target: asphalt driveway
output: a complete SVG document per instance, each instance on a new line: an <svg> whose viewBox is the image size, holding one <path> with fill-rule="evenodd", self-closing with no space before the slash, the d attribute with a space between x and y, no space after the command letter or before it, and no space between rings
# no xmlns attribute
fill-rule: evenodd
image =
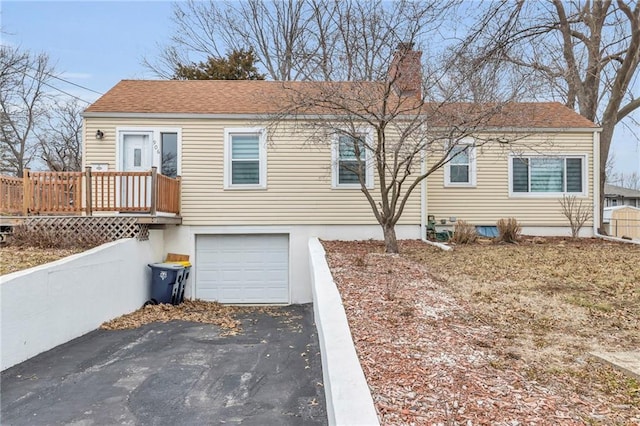
<svg viewBox="0 0 640 426"><path fill-rule="evenodd" d="M327 423L319 348L311 305L282 307L276 315L257 311L239 316L244 331L236 336L221 337L219 328L213 325L178 321L148 324L137 329L113 331L97 330L4 371L1 376L1 401L0 424L6 425L70 424L77 425L177 425L239 424L246 425L311 425Z"/></svg>

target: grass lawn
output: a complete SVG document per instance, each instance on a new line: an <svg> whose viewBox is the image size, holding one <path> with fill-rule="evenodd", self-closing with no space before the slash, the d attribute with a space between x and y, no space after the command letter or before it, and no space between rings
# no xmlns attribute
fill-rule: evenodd
<svg viewBox="0 0 640 426"><path fill-rule="evenodd" d="M593 239L556 239L542 244L529 242L513 245L489 243L457 246L454 251L446 252L419 244L411 244L405 248L405 255L427 266L436 278L444 283L451 293L470 303L479 316L492 325L504 329L505 335L514 340L515 348L532 349L531 343L536 353L546 352L545 364L551 366L562 359L567 352L582 351L595 345L611 349L640 349L640 246L607 242Z"/></svg>
<svg viewBox="0 0 640 426"><path fill-rule="evenodd" d="M446 422L454 423L506 424L511 421L542 424L640 424L640 390L636 381L591 358L588 351L640 350L640 246L589 239L526 239L517 245L495 244L489 241L455 247L453 251L446 252L418 241L402 241L401 256L395 258L382 255L382 244L375 242L324 242L334 277L342 294L359 355L384 422L392 424ZM402 363L395 371L419 370L420 374L405 382L399 372L394 379L385 376L394 374L389 363ZM412 348L412 352L396 343L399 339ZM414 361L417 353L430 360ZM451 362L433 362L434 357ZM386 346L387 355L377 345ZM424 396L417 402L415 394ZM523 398L513 397L520 391ZM528 409L523 401L532 402Z"/></svg>

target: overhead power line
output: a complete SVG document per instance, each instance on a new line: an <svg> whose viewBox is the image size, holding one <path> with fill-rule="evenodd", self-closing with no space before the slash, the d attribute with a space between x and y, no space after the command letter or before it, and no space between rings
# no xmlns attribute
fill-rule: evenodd
<svg viewBox="0 0 640 426"><path fill-rule="evenodd" d="M104 93L89 88L81 85L47 72L42 73L47 76L55 79L65 83L94 93L99 95L103 95ZM41 81L42 84L57 91L87 104L91 104L93 102L88 101L50 84L44 81ZM25 75L29 77L35 81L37 79L25 71ZM20 69L14 66L9 65L17 71L21 71ZM27 65L31 70L36 71L36 69L29 65Z"/></svg>
<svg viewBox="0 0 640 426"><path fill-rule="evenodd" d="M82 102L89 104L93 103L70 93L52 85L44 81L40 80L40 83L59 92L71 97ZM23 74L35 81L39 80L28 73L26 72Z"/></svg>
<svg viewBox="0 0 640 426"><path fill-rule="evenodd" d="M48 76L63 82L77 87L94 93L99 95L103 95L104 93L89 88L81 85L62 78L55 75L48 73L44 73Z"/></svg>

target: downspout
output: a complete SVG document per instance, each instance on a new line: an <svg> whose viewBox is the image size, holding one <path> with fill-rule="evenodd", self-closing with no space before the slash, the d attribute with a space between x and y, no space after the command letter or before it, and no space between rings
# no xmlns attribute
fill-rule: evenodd
<svg viewBox="0 0 640 426"><path fill-rule="evenodd" d="M594 197L593 208L593 234L595 237L611 241L628 243L640 245L640 241L634 240L628 240L620 238L602 235L598 231L600 220L600 210L599 206L600 198L600 174L599 170L600 148L600 133L601 129L597 129L593 135L593 193Z"/></svg>
<svg viewBox="0 0 640 426"><path fill-rule="evenodd" d="M431 241L427 239L426 220L428 208L427 195L427 177L421 181L421 240L425 243L435 246L445 251L452 250L452 247L442 243L436 242ZM426 149L422 151L421 166L421 174L425 175L427 166L426 164L427 158Z"/></svg>
<svg viewBox="0 0 640 426"><path fill-rule="evenodd" d="M592 217L593 225L593 232L594 236L602 237L598 232L600 221L600 208L599 204L600 200L600 172L599 168L600 160L600 129L593 132L593 213Z"/></svg>
<svg viewBox="0 0 640 426"><path fill-rule="evenodd" d="M421 181L421 212L420 233L422 241L426 241L427 234L426 229L426 225L427 203L427 188L426 183L427 177ZM421 154L421 175L424 175L426 172L426 150L423 150Z"/></svg>

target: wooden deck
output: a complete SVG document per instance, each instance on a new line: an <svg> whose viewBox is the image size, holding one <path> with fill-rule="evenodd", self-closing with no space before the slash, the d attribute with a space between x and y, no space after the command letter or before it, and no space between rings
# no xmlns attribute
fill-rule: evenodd
<svg viewBox="0 0 640 426"><path fill-rule="evenodd" d="M23 178L0 176L0 226L11 226L22 222L24 218L36 216L103 216L107 215L136 217L140 224L180 224L182 220L180 213L181 177L171 178L158 173L155 167L147 172L92 172L89 167L83 172L33 172L26 170Z"/></svg>

